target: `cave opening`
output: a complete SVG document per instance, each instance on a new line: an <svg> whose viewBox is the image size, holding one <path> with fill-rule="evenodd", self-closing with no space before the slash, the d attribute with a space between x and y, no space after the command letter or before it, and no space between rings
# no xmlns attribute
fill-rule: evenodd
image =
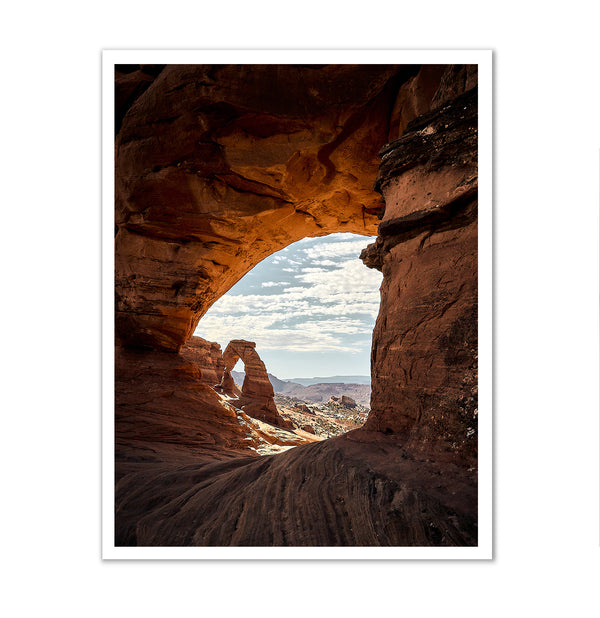
<svg viewBox="0 0 600 618"><path fill-rule="evenodd" d="M117 104L122 101L115 153L115 468L116 544L234 546L477 545L477 322L477 108L477 65L318 65L167 65L152 81L143 70L117 74ZM277 408L270 373L285 383L307 380L366 375L373 378L369 417L363 430L327 440L298 427ZM343 231L362 234L345 267L310 243L354 242L359 239L336 236ZM227 381L239 361L255 381L240 380L239 394L227 395ZM384 273L381 289L370 298L359 285L359 273L382 280L380 271ZM253 266L278 266L280 274L258 280ZM312 249L312 264L284 252ZM277 457L254 457L300 446ZM376 233L378 243L357 259ZM354 352L364 366L348 366ZM254 282L256 288L239 294L239 287Z"/></svg>
<svg viewBox="0 0 600 618"><path fill-rule="evenodd" d="M263 259L212 306L199 322L194 335L220 343L225 362L220 385L221 394L239 408L248 409L249 398L269 395L269 388L255 363L264 365L277 411L283 421L271 420L311 441L330 438L361 427L366 420L370 409L370 357L372 332L379 308L379 289L382 277L379 271L367 268L359 258L360 252L375 238L351 233L335 233L322 237L306 237ZM255 344L255 348L239 344L229 345L237 341Z"/></svg>

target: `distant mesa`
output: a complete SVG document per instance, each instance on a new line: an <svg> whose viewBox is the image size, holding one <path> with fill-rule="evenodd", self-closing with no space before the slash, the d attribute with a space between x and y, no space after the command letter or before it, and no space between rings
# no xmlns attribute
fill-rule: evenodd
<svg viewBox="0 0 600 618"><path fill-rule="evenodd" d="M290 382L299 384L305 386L327 383L339 383L352 384L369 385L371 384L371 380L370 376L358 375L340 375L336 376L319 377L307 378L291 378L283 381Z"/></svg>
<svg viewBox="0 0 600 618"><path fill-rule="evenodd" d="M292 381L282 380L268 372L268 377L273 387L274 392L305 401L315 403L327 403L332 396L339 397L343 395L353 399L358 405L369 406L371 393L370 378L363 376L338 376L314 378L299 378ZM245 378L245 372L231 371L232 376L238 385L242 385ZM321 380L321 382L313 382L313 380ZM349 381L353 379L358 380L355 382Z"/></svg>

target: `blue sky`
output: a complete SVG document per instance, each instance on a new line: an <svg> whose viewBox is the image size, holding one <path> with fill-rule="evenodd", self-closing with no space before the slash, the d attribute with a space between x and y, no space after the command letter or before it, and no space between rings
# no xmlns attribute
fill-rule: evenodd
<svg viewBox="0 0 600 618"><path fill-rule="evenodd" d="M303 239L268 257L260 263L215 303L200 321L195 334L206 339L219 342L224 350L230 339L244 339L256 342L256 348L269 372L280 378L370 374L370 351L372 331L379 308L379 292L382 276L380 272L366 268L359 258L360 252L375 238L349 234L334 234L324 237Z"/></svg>

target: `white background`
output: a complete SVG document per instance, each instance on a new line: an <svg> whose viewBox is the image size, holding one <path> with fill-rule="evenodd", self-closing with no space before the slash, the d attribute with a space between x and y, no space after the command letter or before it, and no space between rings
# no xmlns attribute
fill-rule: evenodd
<svg viewBox="0 0 600 618"><path fill-rule="evenodd" d="M467 616L597 615L600 562L598 510L598 193L600 92L596 16L591 2L549 3L429 2L403 7L398 3L328 4L322 1L293 4L261 2L204 5L200 2L93 2L13 3L3 8L1 92L2 315L1 519L3 567L1 608L6 616L262 616L266 614ZM102 48L201 48L205 47L422 48L492 48L495 52L495 363L495 560L483 562L101 562L100 557L100 53Z"/></svg>

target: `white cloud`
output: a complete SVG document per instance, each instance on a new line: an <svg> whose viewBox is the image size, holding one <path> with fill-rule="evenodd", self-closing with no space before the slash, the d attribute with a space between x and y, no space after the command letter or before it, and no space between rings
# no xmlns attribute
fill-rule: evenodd
<svg viewBox="0 0 600 618"><path fill-rule="evenodd" d="M366 268L356 256L372 239L366 237L358 240L342 240L297 250L303 262L279 255L271 261L286 267L281 270L287 273L296 272L294 286L287 281L263 281L258 291L245 294L227 294L218 300L200 322L197 331L200 336L226 345L229 340L239 338L255 341L259 349L267 350L363 352L370 340L373 324L379 309L379 288L382 273ZM304 262L302 269L287 267L287 264L299 266ZM269 270L269 277L273 278L273 271ZM274 295L273 288L279 288Z"/></svg>
<svg viewBox="0 0 600 618"><path fill-rule="evenodd" d="M270 287L287 286L291 285L290 282L280 281L279 282L273 281L266 281L261 283L261 286L264 287L268 288Z"/></svg>
<svg viewBox="0 0 600 618"><path fill-rule="evenodd" d="M255 341L261 350L327 351L339 351L348 352L357 351L364 346L364 341L352 344L344 340L344 335L370 334L371 329L366 327L360 320L343 319L312 321L287 327L272 327L281 317L278 313L260 316L252 315L219 317L205 315L199 326L198 333L203 337L220 342L224 347L229 340L239 338Z"/></svg>
<svg viewBox="0 0 600 618"><path fill-rule="evenodd" d="M301 269L301 271L305 273L316 272L324 272L326 271L322 268L316 267L306 267ZM303 275L296 275L296 278L298 278L302 276Z"/></svg>
<svg viewBox="0 0 600 618"><path fill-rule="evenodd" d="M372 242L371 237L365 237L364 239L333 242L303 249L303 252L309 257L314 259L319 257L332 258L352 255L358 257L360 253L366 246Z"/></svg>

